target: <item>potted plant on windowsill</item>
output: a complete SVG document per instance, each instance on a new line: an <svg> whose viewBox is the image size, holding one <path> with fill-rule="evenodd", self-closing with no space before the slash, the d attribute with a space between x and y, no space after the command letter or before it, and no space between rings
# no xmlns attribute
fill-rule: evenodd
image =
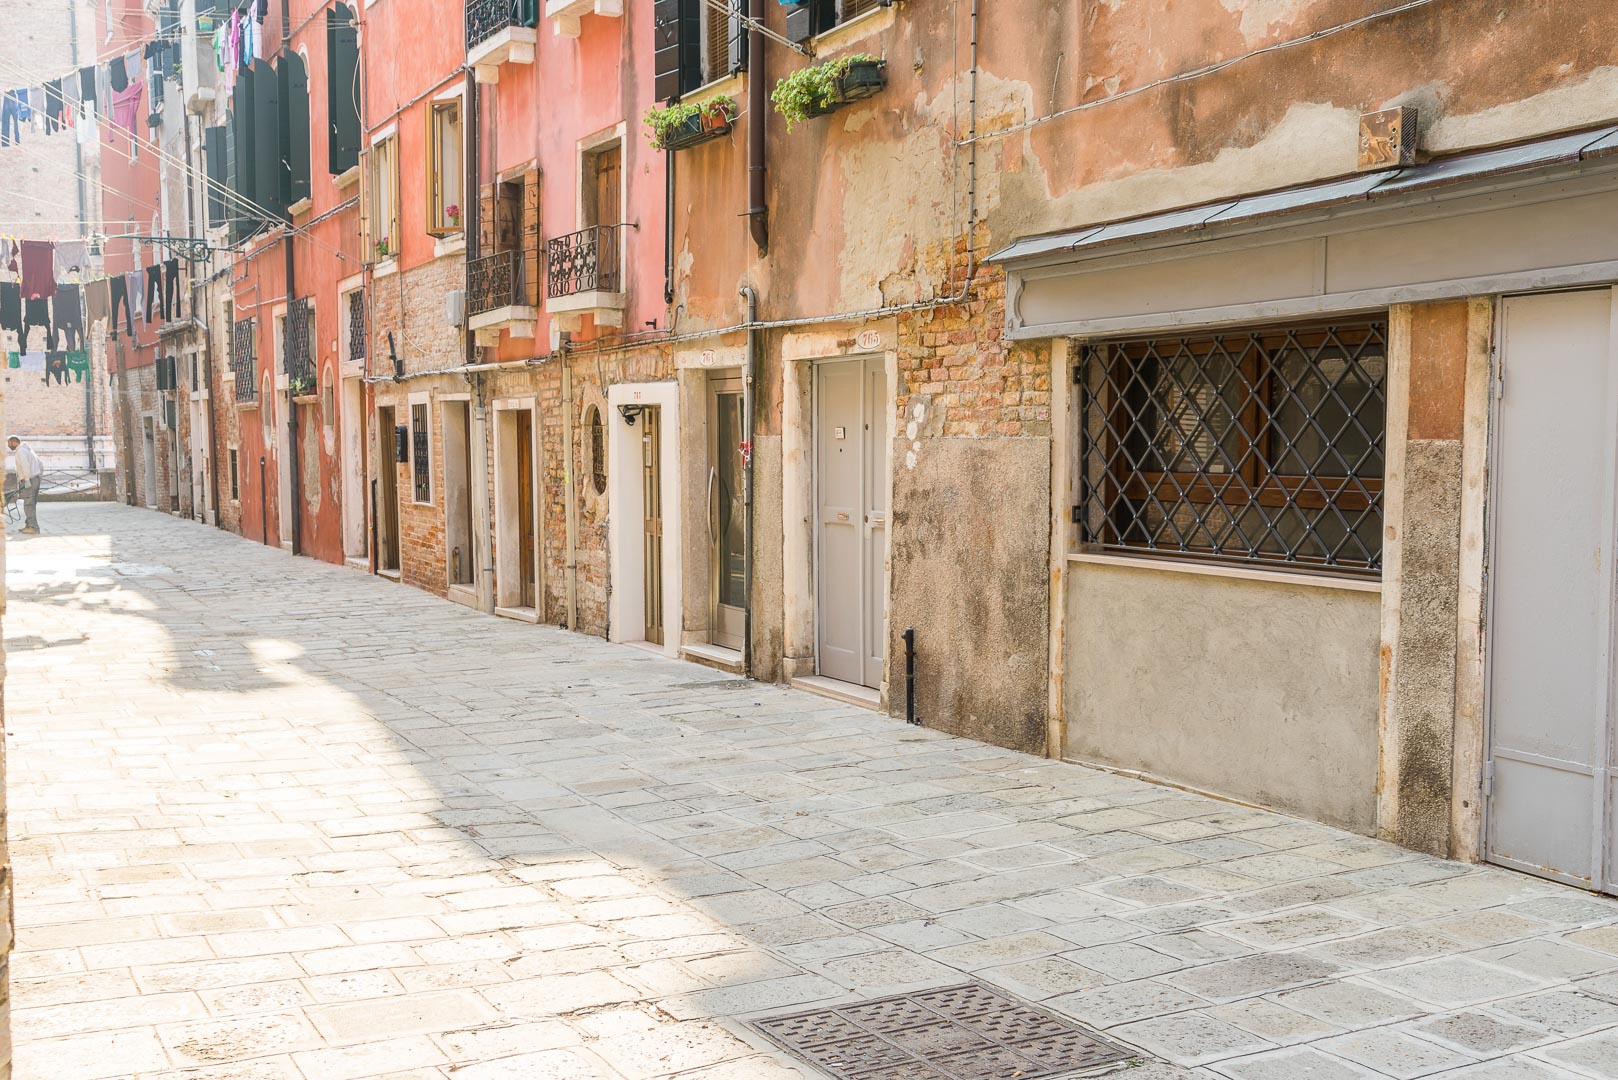
<svg viewBox="0 0 1618 1080"><path fill-rule="evenodd" d="M723 94L701 103L676 103L648 110L643 119L647 126L651 143L654 148L665 150L685 149L722 136L730 132L737 114L735 100Z"/></svg>
<svg viewBox="0 0 1618 1080"><path fill-rule="evenodd" d="M315 386L313 377L309 375L304 375L289 380L288 387L291 396L295 402L305 403L305 399L315 400Z"/></svg>
<svg viewBox="0 0 1618 1080"><path fill-rule="evenodd" d="M787 121L789 133L797 122L832 112L841 105L872 96L886 86L885 61L867 54L857 54L798 69L779 81L771 94L773 106Z"/></svg>
<svg viewBox="0 0 1618 1080"><path fill-rule="evenodd" d="M375 243L375 249L379 260L385 260L390 257L390 249L388 237L383 237Z"/></svg>
<svg viewBox="0 0 1618 1080"><path fill-rule="evenodd" d="M444 212L446 218L453 227L459 228L461 217L461 208L456 204L452 204L445 207Z"/></svg>

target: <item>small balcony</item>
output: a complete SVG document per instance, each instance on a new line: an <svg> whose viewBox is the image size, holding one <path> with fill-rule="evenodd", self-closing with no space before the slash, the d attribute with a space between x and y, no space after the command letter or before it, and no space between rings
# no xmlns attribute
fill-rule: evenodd
<svg viewBox="0 0 1618 1080"><path fill-rule="evenodd" d="M556 36L576 38L582 33L581 20L584 15L592 14L610 17L622 17L624 4L622 0L545 0L545 17L552 21Z"/></svg>
<svg viewBox="0 0 1618 1080"><path fill-rule="evenodd" d="M591 315L598 326L622 326L626 300L622 278L622 224L591 226L579 231L551 239L548 243L546 309L558 322L560 329L572 332L580 329L583 315Z"/></svg>
<svg viewBox="0 0 1618 1080"><path fill-rule="evenodd" d="M468 329L474 333L479 346L496 346L502 330L514 337L534 338L536 332L538 317L537 309L527 303L522 252L504 251L467 262L467 301Z"/></svg>
<svg viewBox="0 0 1618 1080"><path fill-rule="evenodd" d="M468 66L473 67L476 81L482 84L498 83L500 66L507 63L533 64L535 60L537 13L538 0L466 0L465 23Z"/></svg>

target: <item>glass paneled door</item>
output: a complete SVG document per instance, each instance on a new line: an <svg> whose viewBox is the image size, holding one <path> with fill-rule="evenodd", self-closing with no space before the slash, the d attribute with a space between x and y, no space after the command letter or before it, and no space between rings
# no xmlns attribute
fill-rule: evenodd
<svg viewBox="0 0 1618 1080"><path fill-rule="evenodd" d="M709 543L709 623L711 644L737 650L743 649L745 632L746 586L743 395L741 379L711 379L709 384L708 415L709 467L706 508Z"/></svg>

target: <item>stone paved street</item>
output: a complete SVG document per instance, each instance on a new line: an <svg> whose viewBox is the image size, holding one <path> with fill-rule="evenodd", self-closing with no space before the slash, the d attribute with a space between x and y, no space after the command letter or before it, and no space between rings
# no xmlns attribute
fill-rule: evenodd
<svg viewBox="0 0 1618 1080"><path fill-rule="evenodd" d="M1507 871L1446 863L1308 823L912 728L866 712L553 629L499 620L354 571L287 556L203 526L118 505L45 506L43 536L10 540L6 700L18 944L12 990L19 1080L178 1076L223 1080L692 1078L758 1080L807 1076L737 1019L978 978L1097 1028L1143 1052L1130 1080L1466 1077L1470 1080L1618 1078L1618 904Z"/></svg>

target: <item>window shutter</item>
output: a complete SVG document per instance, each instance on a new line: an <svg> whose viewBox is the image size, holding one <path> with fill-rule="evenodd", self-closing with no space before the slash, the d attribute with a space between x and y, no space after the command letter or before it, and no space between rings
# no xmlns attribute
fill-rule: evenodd
<svg viewBox="0 0 1618 1080"><path fill-rule="evenodd" d="M226 206L223 190L227 183L227 167L226 126L222 125L204 129L204 151L206 164L207 190L207 213L210 227L217 227L226 221Z"/></svg>
<svg viewBox="0 0 1618 1080"><path fill-rule="evenodd" d="M748 29L742 17L745 13L745 0L729 0L730 14L728 19L729 27L729 45L727 69L729 73L734 74L745 69L747 65Z"/></svg>
<svg viewBox="0 0 1618 1080"><path fill-rule="evenodd" d="M239 193L238 166L237 162L238 152L238 126L232 113L224 127L224 177L226 190L233 193ZM240 238L241 230L240 224L241 208L235 198L222 199L225 210L224 220L230 224L230 235L233 240Z"/></svg>
<svg viewBox="0 0 1618 1080"><path fill-rule="evenodd" d="M338 175L359 164L361 138L358 104L358 40L350 9L341 3L327 12L328 49L327 55L328 137L328 169L331 174Z"/></svg>
<svg viewBox="0 0 1618 1080"><path fill-rule="evenodd" d="M790 8L786 15L786 36L789 41L796 44L802 44L814 36L814 4L805 3Z"/></svg>
<svg viewBox="0 0 1618 1080"><path fill-rule="evenodd" d="M307 72L299 54L289 51L282 57L280 73L281 111L281 150L284 173L283 197L286 204L290 205L310 196L310 134L308 82Z"/></svg>
<svg viewBox="0 0 1618 1080"><path fill-rule="evenodd" d="M685 50L682 46L683 23L680 0L656 0L653 6L654 28L654 97L661 101L669 101L679 96L682 86L682 68Z"/></svg>
<svg viewBox="0 0 1618 1080"><path fill-rule="evenodd" d="M373 263L375 256L375 239L373 225L374 209L374 177L372 173L372 157L370 151L363 151L358 156L358 162L361 166L359 230L362 249L362 263Z"/></svg>
<svg viewBox="0 0 1618 1080"><path fill-rule="evenodd" d="M256 74L252 67L243 69L234 92L234 105L232 113L233 153L230 160L232 167L231 187L240 197L232 211L232 217L237 219L238 236L256 223L260 215L253 207L256 203L256 171L254 167L255 140L254 135L256 114L254 106Z"/></svg>
<svg viewBox="0 0 1618 1080"><path fill-rule="evenodd" d="M253 175L257 201L268 214L284 218L285 204L283 197L280 114L281 110L280 81L276 71L266 62L255 62L252 66L254 73Z"/></svg>

